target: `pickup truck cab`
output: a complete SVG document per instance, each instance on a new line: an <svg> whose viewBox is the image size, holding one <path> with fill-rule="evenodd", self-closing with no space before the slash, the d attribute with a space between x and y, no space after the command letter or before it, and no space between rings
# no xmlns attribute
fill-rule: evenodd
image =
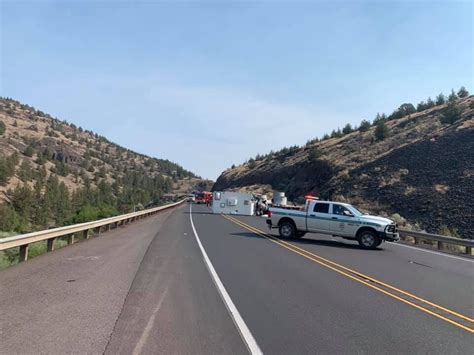
<svg viewBox="0 0 474 355"><path fill-rule="evenodd" d="M380 245L384 241L389 241L394 242L399 240L399 236L396 224L391 220L387 218L363 214L356 208L350 204L330 201L323 201L312 199L307 199L304 207L298 210L274 207L270 207L267 220L267 224L270 229L275 228L279 228L279 233L282 238L302 238L307 232L314 233L324 234L351 240L357 240L362 248L373 249Z"/></svg>

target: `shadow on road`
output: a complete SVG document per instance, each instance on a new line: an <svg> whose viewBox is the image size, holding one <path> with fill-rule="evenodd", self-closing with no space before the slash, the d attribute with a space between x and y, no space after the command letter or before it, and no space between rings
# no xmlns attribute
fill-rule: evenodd
<svg viewBox="0 0 474 355"><path fill-rule="evenodd" d="M257 238L264 239L263 237L251 232L240 232L238 233L231 233L231 235L235 236L251 238Z"/></svg>
<svg viewBox="0 0 474 355"><path fill-rule="evenodd" d="M341 248L354 249L361 249L359 245L355 244L349 244L343 243L339 241L326 240L304 239L282 239L285 240L290 241L296 244L309 245L319 245L324 246ZM280 240L282 238L276 237Z"/></svg>
<svg viewBox="0 0 474 355"><path fill-rule="evenodd" d="M305 245L312 245L329 247L340 248L351 249L364 250L357 244L349 244L338 241L326 240L304 239L296 239L282 238L276 235L272 235L273 239L289 242L296 244ZM257 234L250 232L241 232L239 233L232 233L232 235L251 238L264 238ZM383 250L379 247L370 251L378 251Z"/></svg>

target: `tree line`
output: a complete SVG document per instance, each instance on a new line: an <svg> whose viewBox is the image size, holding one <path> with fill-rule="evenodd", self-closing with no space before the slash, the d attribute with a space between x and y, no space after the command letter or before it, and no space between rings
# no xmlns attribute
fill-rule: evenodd
<svg viewBox="0 0 474 355"><path fill-rule="evenodd" d="M48 175L45 166L34 169L29 169L23 163L17 168L19 156L15 153L5 158L0 158L0 182L5 181L5 175L11 175L15 174L23 181L16 188L8 190L6 194L8 203L0 204L0 231L12 231L23 233L35 230L61 226L73 223L79 223L109 217L120 213L124 213L161 203L164 194L172 191L171 179L159 175L151 177L141 172L127 172L123 177L111 184L104 179L99 180L97 187L92 187L90 181L86 178L84 186L71 192L64 182L60 181L56 174Z"/></svg>
<svg viewBox="0 0 474 355"><path fill-rule="evenodd" d="M40 120L48 123L45 135L63 140L62 136L74 140L86 148L84 154L73 161L68 160L46 140L32 138L28 136L19 137L18 130L13 129L5 139L5 133L10 129L0 119L0 137L18 150L10 155L0 154L0 185L6 186L14 176L21 181L5 193L5 202L0 204L0 231L12 231L22 233L30 231L92 220L159 204L163 201L163 195L172 192L173 183L184 178L197 176L179 165L166 159L158 159L139 154L110 142L104 137L48 115L30 106L22 104L10 98L0 98L0 110L14 118L22 110L21 115L31 122L30 126L25 126L24 120L20 122L24 128L37 131L36 122ZM80 187L74 189L67 185L69 181ZM18 127L20 119L14 121L13 127Z"/></svg>
<svg viewBox="0 0 474 355"><path fill-rule="evenodd" d="M457 103L457 99L468 97L470 92L463 86L456 93L453 89L447 97L441 92L434 100L430 97L426 100L419 102L416 107L411 103L406 103L402 104L389 115L382 113L377 113L375 118L371 121L363 119L358 126L352 126L349 122L342 128L335 129L329 134L325 134L320 138L317 137L308 141L305 146L310 146L315 143L333 138L340 138L353 132L366 132L375 127L373 136L376 141L380 141L390 136L390 131L385 122L402 118L412 114L432 108L439 105L447 104L440 116L440 122L444 124L453 124L461 118L462 110ZM295 145L289 147L285 147L278 151L271 151L266 154L257 154L254 158L250 158L244 162L251 169L255 168L257 162L270 158L283 158L293 154L302 147ZM232 164L231 169L236 167ZM471 109L474 108L471 102Z"/></svg>

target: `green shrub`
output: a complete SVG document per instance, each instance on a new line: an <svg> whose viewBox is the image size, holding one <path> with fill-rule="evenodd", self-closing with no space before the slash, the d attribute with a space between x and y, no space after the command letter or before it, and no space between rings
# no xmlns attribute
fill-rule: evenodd
<svg viewBox="0 0 474 355"><path fill-rule="evenodd" d="M441 225L438 230L438 234L457 238L461 238L461 237L458 233L458 232L456 228L451 229L446 225Z"/></svg>
<svg viewBox="0 0 474 355"><path fill-rule="evenodd" d="M0 136L4 134L6 130L6 126L4 122L2 121L0 121Z"/></svg>
<svg viewBox="0 0 474 355"><path fill-rule="evenodd" d="M349 123L347 124L343 127L342 133L345 135L353 132L353 128L352 127Z"/></svg>
<svg viewBox="0 0 474 355"><path fill-rule="evenodd" d="M379 121L379 122L376 126L375 132L374 133L376 140L380 141L383 140L389 136L389 129L385 123L384 121Z"/></svg>
<svg viewBox="0 0 474 355"><path fill-rule="evenodd" d="M18 226L20 223L20 219L16 211L9 205L5 203L4 203L0 205L0 231L5 232L10 232L16 230Z"/></svg>
<svg viewBox="0 0 474 355"><path fill-rule="evenodd" d="M72 223L80 223L97 220L98 219L110 217L118 214L118 211L112 206L107 205L103 205L99 207L94 207L90 205L86 205L80 209L72 219Z"/></svg>
<svg viewBox="0 0 474 355"><path fill-rule="evenodd" d="M444 110L440 118L440 122L444 124L453 124L462 117L461 116L462 111L460 107L453 101L449 101L447 106Z"/></svg>
<svg viewBox="0 0 474 355"><path fill-rule="evenodd" d="M369 130L371 126L370 122L366 120L362 120L358 129L361 132L365 132Z"/></svg>
<svg viewBox="0 0 474 355"><path fill-rule="evenodd" d="M459 98L465 98L465 97L469 96L469 92L467 90L463 85L459 90L457 94Z"/></svg>
<svg viewBox="0 0 474 355"><path fill-rule="evenodd" d="M440 93L436 98L436 105L441 105L445 103L446 102L446 98L445 98L444 94Z"/></svg>
<svg viewBox="0 0 474 355"><path fill-rule="evenodd" d="M308 157L308 158L310 162L314 162L318 160L321 156L322 154L317 147L313 147L309 150Z"/></svg>
<svg viewBox="0 0 474 355"><path fill-rule="evenodd" d="M34 150L32 146L30 145L28 146L27 147L23 153L25 155L29 157L32 157L34 153Z"/></svg>

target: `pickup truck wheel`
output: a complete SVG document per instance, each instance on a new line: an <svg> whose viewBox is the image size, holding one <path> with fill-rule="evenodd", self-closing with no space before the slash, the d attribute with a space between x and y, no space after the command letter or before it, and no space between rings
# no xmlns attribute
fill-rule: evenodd
<svg viewBox="0 0 474 355"><path fill-rule="evenodd" d="M293 238L296 234L296 229L294 225L292 223L288 222L283 222L279 227L279 231L280 237L285 238Z"/></svg>
<svg viewBox="0 0 474 355"><path fill-rule="evenodd" d="M365 249L375 249L381 242L380 238L372 231L367 230L360 233L361 234L357 237L360 246Z"/></svg>

